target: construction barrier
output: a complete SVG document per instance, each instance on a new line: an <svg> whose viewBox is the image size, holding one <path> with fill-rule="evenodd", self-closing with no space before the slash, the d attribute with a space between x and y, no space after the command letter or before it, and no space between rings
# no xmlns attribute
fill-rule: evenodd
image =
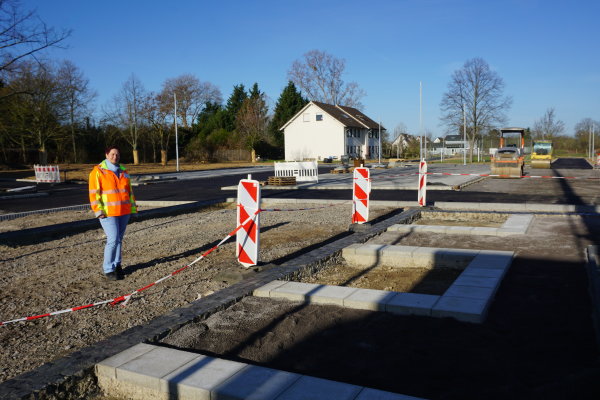
<svg viewBox="0 0 600 400"><path fill-rule="evenodd" d="M236 234L236 254L237 260L246 268L258 264L259 239L260 227L260 218L257 212L260 211L260 185L258 181L252 180L250 174L247 179L241 179L238 186L237 201L237 224L239 225L244 221L248 220ZM255 218L248 219L252 214Z"/></svg>
<svg viewBox="0 0 600 400"><path fill-rule="evenodd" d="M418 194L418 204L422 207L426 206L426 195L427 173L427 164L424 158L419 165L419 171Z"/></svg>
<svg viewBox="0 0 600 400"><path fill-rule="evenodd" d="M59 166L54 166L34 165L35 176L36 178L36 183L60 183L60 179Z"/></svg>
<svg viewBox="0 0 600 400"><path fill-rule="evenodd" d="M309 162L275 162L274 165L276 177L295 177L297 182L304 182L311 181L318 182L318 163L314 160Z"/></svg>
<svg viewBox="0 0 600 400"><path fill-rule="evenodd" d="M363 167L357 167L354 169L353 184L353 199L352 203L353 207L352 214L352 223L362 224L368 221L369 207L369 199L371 188L370 169Z"/></svg>

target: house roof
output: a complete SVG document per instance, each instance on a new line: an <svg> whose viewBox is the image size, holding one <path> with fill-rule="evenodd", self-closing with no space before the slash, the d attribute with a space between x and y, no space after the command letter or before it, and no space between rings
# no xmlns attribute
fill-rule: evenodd
<svg viewBox="0 0 600 400"><path fill-rule="evenodd" d="M300 115L312 104L316 106L344 125L346 127L353 127L373 129L379 129L379 124L368 117L363 113L355 108L324 103L315 101L311 101L287 122L284 125L281 129L285 129L290 123ZM382 126L381 126L381 131L386 129Z"/></svg>
<svg viewBox="0 0 600 400"><path fill-rule="evenodd" d="M451 141L463 141L464 139L462 135L447 135L445 138L445 140L446 142Z"/></svg>

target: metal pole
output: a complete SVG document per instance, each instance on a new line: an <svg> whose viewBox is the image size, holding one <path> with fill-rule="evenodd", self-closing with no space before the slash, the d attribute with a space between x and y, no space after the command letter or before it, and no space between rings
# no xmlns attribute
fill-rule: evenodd
<svg viewBox="0 0 600 400"><path fill-rule="evenodd" d="M592 163L595 163L594 157L595 155L595 123L592 123L592 132L591 151L591 155Z"/></svg>
<svg viewBox="0 0 600 400"><path fill-rule="evenodd" d="M176 171L179 172L179 163L178 142L178 138L177 117L177 110L176 93L174 93L174 114L175 134L175 138L176 144L175 142L176 148Z"/></svg>
<svg viewBox="0 0 600 400"><path fill-rule="evenodd" d="M467 166L466 165L466 113L464 103L463 104L463 165Z"/></svg>
<svg viewBox="0 0 600 400"><path fill-rule="evenodd" d="M381 123L379 120L378 135L378 152L379 158L378 163L381 164Z"/></svg>
<svg viewBox="0 0 600 400"><path fill-rule="evenodd" d="M420 121L420 160L424 159L423 158L423 132L422 113L422 82L420 82L420 117L419 115Z"/></svg>

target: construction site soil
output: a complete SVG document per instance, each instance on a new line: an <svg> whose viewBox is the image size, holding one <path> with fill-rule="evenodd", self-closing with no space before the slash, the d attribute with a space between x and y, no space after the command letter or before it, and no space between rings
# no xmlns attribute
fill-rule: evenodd
<svg viewBox="0 0 600 400"><path fill-rule="evenodd" d="M214 246L235 227L236 206L228 205L174 216L137 221L133 218L126 231L123 252L124 281L108 281L102 274L101 265L105 236L100 228L70 235L64 235L40 242L34 236L29 244L11 245L0 243L0 320L5 321L79 306L124 295L155 281L188 264ZM126 307L104 306L0 327L0 382L137 325L143 324L155 317L182 306L256 273L255 269L246 270L235 261L234 238L185 271L133 298ZM289 212L265 212L261 214L261 263L277 263L307 247L324 241L347 230L351 214L350 205L318 208L314 205L293 205L293 209L311 207L318 209ZM57 214L43 214L2 222L16 230L30 227L32 218L38 227L82 218L82 212L62 212ZM377 206L372 210L374 218L391 210Z"/></svg>
<svg viewBox="0 0 600 400"><path fill-rule="evenodd" d="M407 234L384 233L368 242L405 245L516 251L516 256L492 304L487 320L482 324L461 323L453 319L398 315L322 305L311 305L291 301L251 297L198 323L188 324L162 341L166 345L234 360L430 399L539 399L600 399L600 372L599 355L592 324L583 249L600 238L600 218L573 216L536 216L527 235L505 237L448 235L414 232Z"/></svg>
<svg viewBox="0 0 600 400"><path fill-rule="evenodd" d="M583 250L587 244L600 244L600 218L596 216L536 216L527 236L495 237L429 234L414 232L395 236L385 232L370 243L516 251L516 257L494 300L485 323L478 325L458 322L448 318L413 317L249 297L199 323L187 325L165 340L169 345L232 359L431 399L530 398L550 399L577 398L600 398L600 373L599 352L594 337ZM14 246L0 243L0 321L86 304L129 293L187 264L212 247L233 228L236 210L228 207L217 207L199 212L130 222L124 245L125 281L107 282L100 270L104 237L101 228ZM191 268L133 298L126 307L105 306L0 327L0 382L152 319L256 273L257 269L244 270L234 260L234 244L228 243ZM263 261L277 264L348 230L349 205L304 211L262 214L261 256ZM538 194L543 198L556 198L555 203L599 204L598 181L532 180L484 180L462 190L467 197L478 191L520 196ZM1 222L0 227L6 231L86 219L85 213L48 214ZM372 280L365 271L351 271L353 281L373 288L377 279L385 288L394 285L389 274ZM423 270L415 273L410 284L401 278L406 291L424 292L423 285L435 276ZM316 276L322 283L341 284L350 279ZM495 226L503 221L476 222L471 218L471 226ZM391 210L383 208L371 208L372 218ZM337 260L329 266L331 272L346 267ZM464 224L439 217L437 224ZM436 217L423 223L436 225ZM438 280L446 285L453 277ZM293 204L290 208L311 207Z"/></svg>

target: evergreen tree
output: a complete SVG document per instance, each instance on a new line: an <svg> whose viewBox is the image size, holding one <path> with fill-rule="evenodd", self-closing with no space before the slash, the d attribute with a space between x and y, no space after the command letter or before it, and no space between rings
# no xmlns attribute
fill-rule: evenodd
<svg viewBox="0 0 600 400"><path fill-rule="evenodd" d="M236 123L236 117L244 102L244 100L248 98L248 95L243 84L235 85L231 95L227 101L226 108L225 108L227 115L227 126L224 128L229 131L234 131Z"/></svg>
<svg viewBox="0 0 600 400"><path fill-rule="evenodd" d="M297 89L293 82L289 81L287 86L283 90L276 104L273 117L269 125L268 131L277 147L283 149L284 143L283 131L279 129L308 103L308 100L302 97L301 93Z"/></svg>

